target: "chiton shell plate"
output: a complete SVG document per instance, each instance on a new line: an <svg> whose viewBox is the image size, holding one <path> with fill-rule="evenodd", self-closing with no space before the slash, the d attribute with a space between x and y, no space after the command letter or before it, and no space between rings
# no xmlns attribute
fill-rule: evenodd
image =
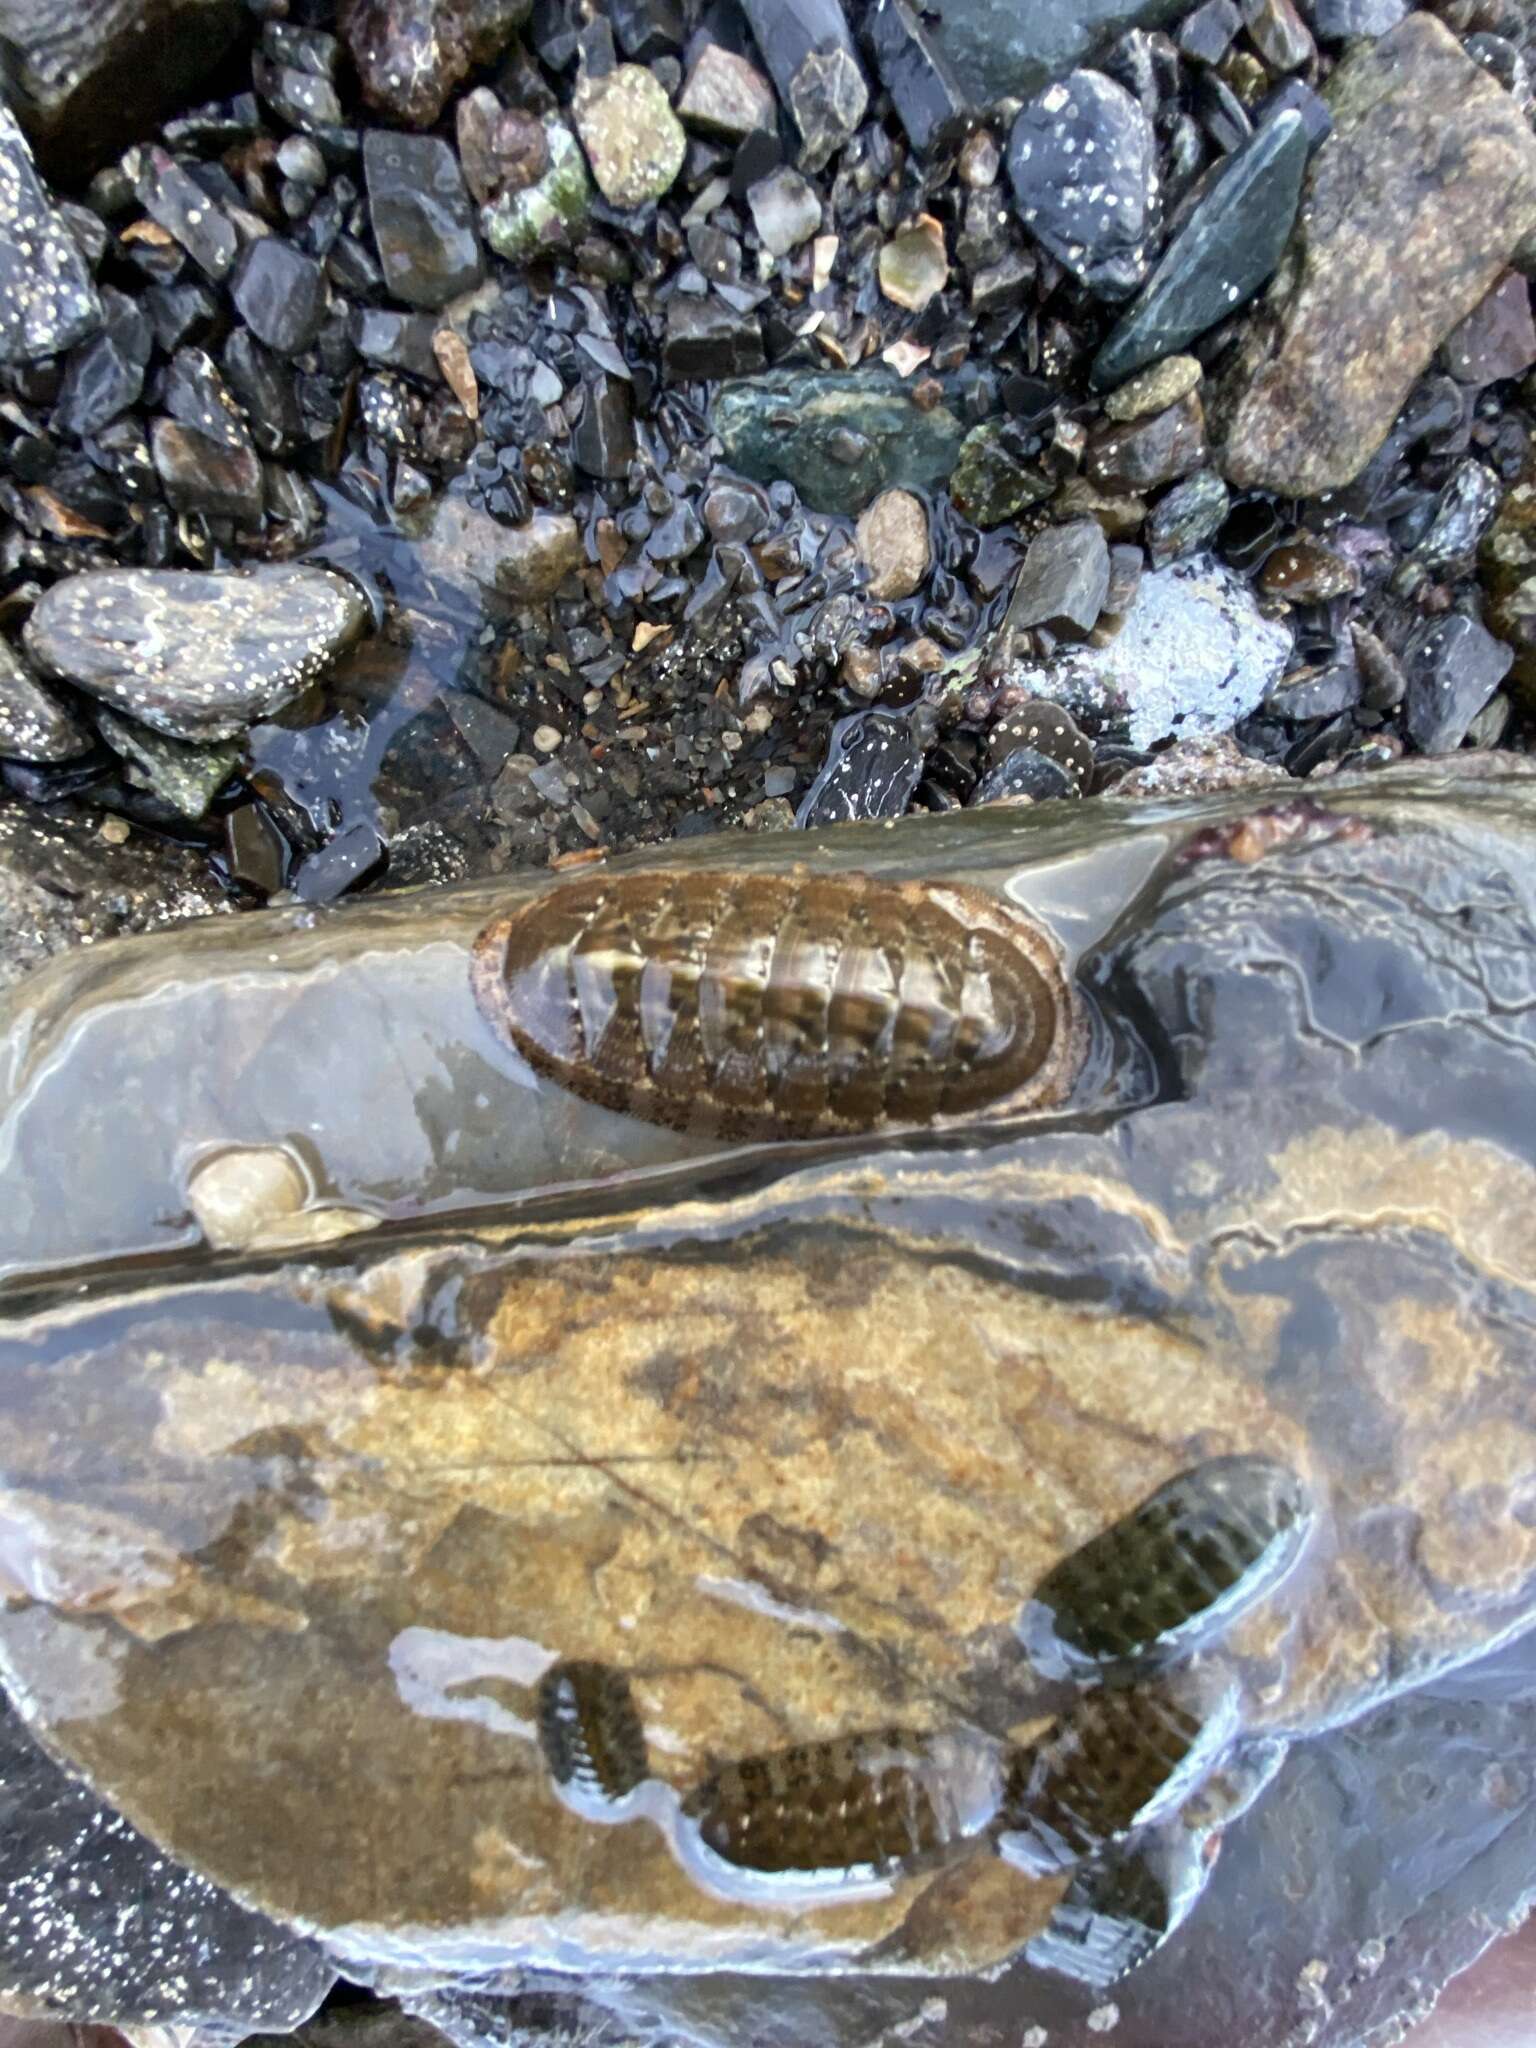
<svg viewBox="0 0 1536 2048"><path fill-rule="evenodd" d="M643 873L578 877L488 925L474 944L472 974L476 1002L492 1025L538 1072L586 1100L660 1124L725 1139L809 1137L1045 1107L1064 1099L1080 1065L1082 1035L1075 996L1053 941L1029 916L992 894L969 886L886 882L860 874L821 877L798 869L787 873Z"/></svg>

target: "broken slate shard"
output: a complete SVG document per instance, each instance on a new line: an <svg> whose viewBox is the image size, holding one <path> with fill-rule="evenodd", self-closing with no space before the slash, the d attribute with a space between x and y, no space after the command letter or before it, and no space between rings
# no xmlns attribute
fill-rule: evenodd
<svg viewBox="0 0 1536 2048"><path fill-rule="evenodd" d="M877 0L868 13L865 31L879 75L914 147L922 154L947 146L963 134L969 111L965 96L932 39L929 26L909 0Z"/></svg>
<svg viewBox="0 0 1536 2048"><path fill-rule="evenodd" d="M794 119L802 139L800 165L808 171L818 171L859 126L868 103L868 86L839 0L744 0L744 10L772 81Z"/></svg>
<svg viewBox="0 0 1536 2048"><path fill-rule="evenodd" d="M84 258L60 213L54 208L36 172L29 147L10 108L0 104L0 362L20 363L59 353L100 329L103 310Z"/></svg>
<svg viewBox="0 0 1536 2048"><path fill-rule="evenodd" d="M410 304L438 309L479 282L484 268L474 211L455 152L442 138L369 130L364 139L364 164L371 220L388 291L395 298Z"/></svg>

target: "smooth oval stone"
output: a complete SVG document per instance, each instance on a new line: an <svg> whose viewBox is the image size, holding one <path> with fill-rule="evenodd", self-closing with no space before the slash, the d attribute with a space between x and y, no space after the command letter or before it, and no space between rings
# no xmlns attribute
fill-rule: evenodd
<svg viewBox="0 0 1536 2048"><path fill-rule="evenodd" d="M232 739L291 700L321 675L339 651L361 633L367 615L363 600L349 583L328 571L299 565L265 565L244 573L133 569L88 571L53 585L36 605L25 630L26 649L41 669L75 684L119 710L173 737L190 740Z"/></svg>

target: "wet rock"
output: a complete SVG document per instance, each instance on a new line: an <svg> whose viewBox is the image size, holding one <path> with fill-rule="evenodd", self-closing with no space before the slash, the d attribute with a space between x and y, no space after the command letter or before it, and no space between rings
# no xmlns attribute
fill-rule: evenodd
<svg viewBox="0 0 1536 2048"><path fill-rule="evenodd" d="M110 334L99 334L71 351L52 421L57 430L81 438L94 436L138 400L144 385L144 364L128 354Z"/></svg>
<svg viewBox="0 0 1536 2048"><path fill-rule="evenodd" d="M1198 392L1192 392L1164 411L1104 429L1089 442L1086 464L1087 476L1096 487L1109 493L1140 493L1184 477L1203 464L1206 452L1204 414Z"/></svg>
<svg viewBox="0 0 1536 2048"><path fill-rule="evenodd" d="M572 432L571 457L576 466L589 476L606 479L625 477L636 450L630 385L623 379L605 375L587 382L580 418Z"/></svg>
<svg viewBox="0 0 1536 2048"><path fill-rule="evenodd" d="M43 764L67 761L89 751L92 741L89 733L54 696L45 690L7 644L0 641L0 756Z"/></svg>
<svg viewBox="0 0 1536 2048"><path fill-rule="evenodd" d="M573 102L573 117L598 187L610 204L623 209L637 208L659 198L673 185L681 169L687 145L685 134L660 84L650 70L638 65L623 64L600 76L582 75Z"/></svg>
<svg viewBox="0 0 1536 2048"><path fill-rule="evenodd" d="M178 817L194 823L203 818L218 791L238 767L244 750L241 742L195 745L168 738L131 719L122 718L103 706L95 718L101 737L124 764L124 778L130 787L144 790Z"/></svg>
<svg viewBox="0 0 1536 2048"><path fill-rule="evenodd" d="M243 12L233 0L105 0L86 9L69 0L8 0L3 21L6 98L52 173L78 184L84 173L152 130L162 116L186 106L200 80L215 71L238 34Z"/></svg>
<svg viewBox="0 0 1536 2048"><path fill-rule="evenodd" d="M913 737L910 720L896 713L874 709L855 713L835 724L830 738L827 759L799 807L795 823L804 830L863 819L899 817L907 810L922 774L923 756Z"/></svg>
<svg viewBox="0 0 1536 2048"><path fill-rule="evenodd" d="M1536 323L1532 317L1529 281L1513 270L1498 281L1471 312L1447 337L1443 350L1444 364L1453 377L1475 388L1524 374L1536 361Z"/></svg>
<svg viewBox="0 0 1536 2048"><path fill-rule="evenodd" d="M745 196L762 245L775 257L786 256L818 232L822 222L822 206L814 190L798 172L782 166L751 186Z"/></svg>
<svg viewBox="0 0 1536 2048"><path fill-rule="evenodd" d="M1265 709L1279 717L1298 722L1335 717L1355 707L1361 699L1361 680L1358 671L1348 664L1338 663L1330 666L1300 669L1284 676L1265 701Z"/></svg>
<svg viewBox="0 0 1536 2048"><path fill-rule="evenodd" d="M1536 229L1536 139L1514 103L1431 16L1416 12L1387 36L1347 58L1331 82L1335 132L1319 154L1297 240L1222 387L1226 475L1234 484L1307 497L1352 481L1375 453L1436 349L1496 281L1522 238Z"/></svg>
<svg viewBox="0 0 1536 2048"><path fill-rule="evenodd" d="M876 0L866 16L865 33L880 78L915 149L923 154L954 141L963 131L968 110L965 94L934 44L927 21L907 0Z"/></svg>
<svg viewBox="0 0 1536 2048"><path fill-rule="evenodd" d="M592 201L592 188L585 157L575 136L563 121L551 116L542 124L548 165L531 184L509 186L483 210L482 221L487 242L499 254L514 262L526 262L541 253L567 248L586 222Z"/></svg>
<svg viewBox="0 0 1536 2048"><path fill-rule="evenodd" d="M344 0L337 19L368 103L413 128L429 128L436 124L451 93L472 69L496 59L530 11L530 0Z"/></svg>
<svg viewBox="0 0 1536 2048"><path fill-rule="evenodd" d="M389 368L397 369L427 381L435 374L436 358L432 342L437 325L432 314L404 314L388 308L360 308L354 318L353 339L358 352L365 360Z"/></svg>
<svg viewBox="0 0 1536 2048"><path fill-rule="evenodd" d="M687 297L678 294L668 302L663 358L666 375L674 382L727 379L760 369L766 360L760 322L755 311L739 311L719 300Z"/></svg>
<svg viewBox="0 0 1536 2048"><path fill-rule="evenodd" d="M1108 393L1103 402L1103 410L1110 420L1122 424L1164 411L1193 393L1202 381L1202 367L1195 357L1174 354L1160 360Z"/></svg>
<svg viewBox="0 0 1536 2048"><path fill-rule="evenodd" d="M1413 550L1413 558L1438 576L1457 575L1469 571L1499 506L1503 493L1502 485L1485 463L1470 458L1459 464L1441 493L1428 529Z"/></svg>
<svg viewBox="0 0 1536 2048"><path fill-rule="evenodd" d="M1324 603L1360 589L1360 574L1354 564L1314 538L1302 534L1283 542L1267 558L1257 580L1265 594L1301 604Z"/></svg>
<svg viewBox="0 0 1536 2048"><path fill-rule="evenodd" d="M1224 57L1242 26L1242 13L1233 0L1204 0L1180 21L1177 33L1177 45L1182 54L1200 63L1215 66Z"/></svg>
<svg viewBox="0 0 1536 2048"><path fill-rule="evenodd" d="M895 485L918 492L943 482L954 468L966 435L961 422L943 402L926 411L913 402L909 386L884 368L851 372L787 371L727 384L715 397L710 415L731 467L763 484L787 478L813 510L853 516L882 489Z"/></svg>
<svg viewBox="0 0 1536 2048"><path fill-rule="evenodd" d="M461 584L465 577L513 602L537 602L551 597L567 575L584 563L585 555L576 521L567 513L538 509L519 526L507 526L463 497L451 495L440 500L422 544L423 566Z"/></svg>
<svg viewBox="0 0 1536 2048"><path fill-rule="evenodd" d="M1513 650L1490 634L1476 619L1457 613L1419 626L1403 652L1403 665L1407 675L1405 722L1409 736L1423 753L1447 753L1461 745L1473 721L1512 668Z"/></svg>
<svg viewBox="0 0 1536 2048"><path fill-rule="evenodd" d="M1040 0L1024 9L1005 0L960 0L946 7L931 29L934 46L974 106L980 107L1007 97L1027 98L1107 48L1128 29L1158 27L1180 14L1184 0Z"/></svg>
<svg viewBox="0 0 1536 2048"><path fill-rule="evenodd" d="M1408 11L1408 0L1310 0L1309 15L1316 33L1326 40L1349 41L1359 38L1375 38L1385 35L1401 22Z"/></svg>
<svg viewBox="0 0 1536 2048"><path fill-rule="evenodd" d="M1262 616L1245 581L1209 555L1176 562L1143 576L1119 634L1103 646L1072 649L1046 665L1025 665L1018 680L1036 695L1063 705L1075 715L1094 717L1138 748L1169 738L1225 732L1255 709L1289 666L1293 637L1287 625Z"/></svg>
<svg viewBox="0 0 1536 2048"><path fill-rule="evenodd" d="M482 86L460 98L456 111L456 137L461 167L468 190L478 204L485 205L503 191L519 192L538 182L550 168L550 150L544 123L535 115L521 108L505 108L492 90Z"/></svg>
<svg viewBox="0 0 1536 2048"><path fill-rule="evenodd" d="M412 305L438 308L479 282L484 268L473 211L457 160L448 144L437 138L370 130L364 138L364 163L371 221L388 290L394 297Z"/></svg>
<svg viewBox="0 0 1536 2048"><path fill-rule="evenodd" d="M1158 183L1156 144L1150 124L1139 103L1120 85L1096 70L1078 70L1048 86L1024 106L1013 126L1008 147L1008 166L1021 217L1035 238L1097 295L1111 300L1126 297L1141 283L1146 271L1146 239L1153 224Z"/></svg>
<svg viewBox="0 0 1536 2048"><path fill-rule="evenodd" d="M230 291L242 319L260 341L280 355L299 354L311 346L318 336L327 311L328 299L322 267L289 243L271 235L255 241L244 254Z"/></svg>
<svg viewBox="0 0 1536 2048"><path fill-rule="evenodd" d="M378 873L387 859L387 849L377 827L368 819L357 819L342 828L316 852L305 857L295 871L291 884L298 901L310 904L329 904ZM321 1226L317 1241L326 1241L333 1231L340 1235L350 1235L358 1226L350 1214L333 1214L331 1222Z"/></svg>
<svg viewBox="0 0 1536 2048"><path fill-rule="evenodd" d="M895 304L913 312L921 312L942 291L949 278L949 267L942 224L932 215L925 214L901 230L881 247L878 266L881 293Z"/></svg>
<svg viewBox="0 0 1536 2048"><path fill-rule="evenodd" d="M1200 469L1165 493L1149 511L1145 531L1146 544L1154 569L1209 545L1226 520L1230 509L1230 495L1223 480L1214 470Z"/></svg>
<svg viewBox="0 0 1536 2048"><path fill-rule="evenodd" d="M150 437L152 458L168 503L179 510L201 514L212 519L229 519L247 530L261 527L264 509L263 478L260 459L251 444L234 445L175 420L157 419L152 423Z"/></svg>
<svg viewBox="0 0 1536 2048"><path fill-rule="evenodd" d="M802 139L800 167L814 173L858 128L868 103L868 87L839 0L744 0L744 10L779 97L795 120Z"/></svg>
<svg viewBox="0 0 1536 2048"><path fill-rule="evenodd" d="M1043 627L1059 640L1082 640L1092 630L1105 606L1110 580L1110 551L1102 529L1094 520L1079 520L1045 529L1031 541L1009 605L1004 632Z"/></svg>
<svg viewBox="0 0 1536 2048"><path fill-rule="evenodd" d="M725 141L738 142L755 131L771 132L777 123L777 102L767 79L746 58L712 41L704 43L687 77L676 111L688 128Z"/></svg>
<svg viewBox="0 0 1536 2048"><path fill-rule="evenodd" d="M152 147L131 150L124 160L124 168L132 179L139 202L154 221L171 235L210 279L220 283L233 268L240 241L226 212L167 150Z"/></svg>
<svg viewBox="0 0 1536 2048"><path fill-rule="evenodd" d="M680 0L612 0L608 10L619 48L627 57L640 62L672 57L683 46L687 31Z"/></svg>
<svg viewBox="0 0 1536 2048"><path fill-rule="evenodd" d="M965 437L949 479L950 496L965 516L984 529L995 526L1050 496L1055 482L1032 460L1011 421L983 421Z"/></svg>
<svg viewBox="0 0 1536 2048"><path fill-rule="evenodd" d="M306 689L365 625L365 606L350 584L322 569L271 564L245 574L164 570L92 570L57 583L38 602L25 629L26 650L43 672L64 678L111 706L172 737L203 742L234 737Z"/></svg>
<svg viewBox="0 0 1536 2048"><path fill-rule="evenodd" d="M856 529L856 544L861 562L871 571L867 587L871 597L884 601L899 601L912 595L925 581L932 563L927 514L921 501L908 491L893 489L880 493L859 517Z"/></svg>
<svg viewBox="0 0 1536 2048"><path fill-rule="evenodd" d="M1012 750L988 769L979 781L969 801L974 806L996 802L1024 800L1040 802L1072 798L1081 792L1061 764L1026 744Z"/></svg>
<svg viewBox="0 0 1536 2048"><path fill-rule="evenodd" d="M60 353L97 331L103 322L101 305L82 254L37 176L31 153L11 110L0 104L0 361L17 364Z"/></svg>
<svg viewBox="0 0 1536 2048"><path fill-rule="evenodd" d="M1307 128L1299 112L1287 111L1270 120L1218 168L1141 291L1108 338L1092 365L1092 382L1100 389L1118 384L1145 365L1177 351L1251 300L1277 267L1295 219L1308 152Z"/></svg>
<svg viewBox="0 0 1536 2048"><path fill-rule="evenodd" d="M1272 73L1282 74L1302 69L1316 58L1316 49L1311 33L1292 0L1245 0L1243 11L1245 25L1256 49Z"/></svg>

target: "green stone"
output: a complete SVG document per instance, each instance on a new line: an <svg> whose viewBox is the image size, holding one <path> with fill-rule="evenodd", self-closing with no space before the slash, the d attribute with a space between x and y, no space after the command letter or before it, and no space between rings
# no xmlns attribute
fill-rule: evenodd
<svg viewBox="0 0 1536 2048"><path fill-rule="evenodd" d="M553 117L544 122L549 148L549 167L537 182L523 190L503 195L484 207L481 224L487 241L497 253L512 262L526 262L543 251L565 247L585 224L592 200L592 186L582 149L566 123Z"/></svg>
<svg viewBox="0 0 1536 2048"><path fill-rule="evenodd" d="M894 486L916 491L941 485L955 465L965 435L962 423L944 403L926 412L913 403L908 387L892 372L882 368L847 372L783 371L726 383L713 402L712 421L732 468L760 483L789 480L810 509L855 517L881 490Z"/></svg>
<svg viewBox="0 0 1536 2048"><path fill-rule="evenodd" d="M1009 445L1013 434L1007 422L990 420L972 429L965 439L950 479L950 495L962 513L983 529L995 526L1048 497L1054 487L1051 480L1022 461Z"/></svg>

